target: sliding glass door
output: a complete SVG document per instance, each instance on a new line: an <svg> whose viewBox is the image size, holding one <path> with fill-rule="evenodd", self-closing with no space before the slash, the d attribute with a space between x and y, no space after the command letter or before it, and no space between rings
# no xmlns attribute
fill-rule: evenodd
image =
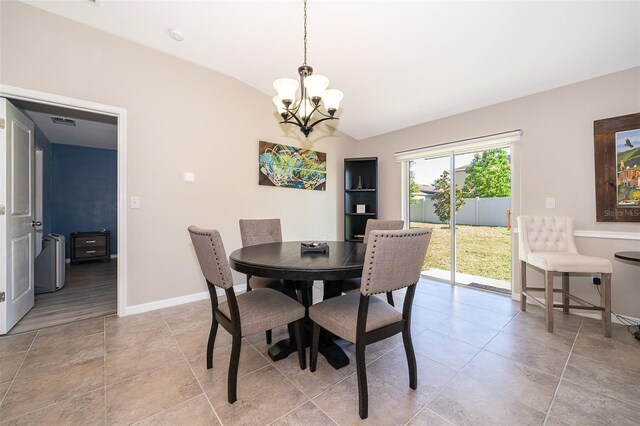
<svg viewBox="0 0 640 426"><path fill-rule="evenodd" d="M427 226L433 228L432 238L423 267L423 275L435 279L503 293L511 293L511 218L512 158L510 144L482 149L460 148L447 152L427 153L423 158L413 158L406 161L407 221L411 228Z"/></svg>

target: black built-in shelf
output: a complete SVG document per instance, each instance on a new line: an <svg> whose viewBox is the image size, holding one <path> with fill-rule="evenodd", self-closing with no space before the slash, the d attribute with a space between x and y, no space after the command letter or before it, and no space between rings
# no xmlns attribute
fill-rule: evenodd
<svg viewBox="0 0 640 426"><path fill-rule="evenodd" d="M353 235L364 235L367 219L377 219L378 204L377 206L377 157L367 157L365 158L348 158L344 160L344 171L345 175L344 180L345 189L344 198L344 237L345 241L357 241L361 242L363 238L357 238ZM366 207L365 213L356 213L356 205L363 203ZM362 187L358 188L359 182L362 182Z"/></svg>

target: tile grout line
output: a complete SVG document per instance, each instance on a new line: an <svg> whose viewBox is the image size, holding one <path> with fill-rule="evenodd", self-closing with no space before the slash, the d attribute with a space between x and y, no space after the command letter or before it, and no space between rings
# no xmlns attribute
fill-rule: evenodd
<svg viewBox="0 0 640 426"><path fill-rule="evenodd" d="M33 345L40 330L36 330L34 337L26 351L23 359L15 373L5 393L0 401L0 407L1 407L16 379L23 365L26 360L27 356Z"/></svg>
<svg viewBox="0 0 640 426"><path fill-rule="evenodd" d="M337 425L339 424L327 413L312 400L325 392L322 392L313 398L308 395L301 389L291 380L279 369L275 366L275 362L272 363L269 359L262 354L251 342L247 340L247 343L260 355L267 360L268 366L272 366L299 391L309 400L299 406L288 412L279 418L275 419L273 423L282 418L301 407L308 402L310 402L314 405L332 421ZM305 347L305 360L307 357L307 352ZM310 369L309 365L307 365L307 369ZM330 386L327 390L328 390L334 386ZM337 383L339 383L343 380L341 380Z"/></svg>
<svg viewBox="0 0 640 426"><path fill-rule="evenodd" d="M160 313L161 318L168 330L183 358L190 370L197 383L210 406L219 423L219 424L223 424L218 414L213 406L199 380L182 349L179 344L167 322L164 315ZM152 417L166 410L166 409L154 414L149 417Z"/></svg>
<svg viewBox="0 0 640 426"><path fill-rule="evenodd" d="M521 313L519 312L512 317L510 321L509 321L473 356L459 371L432 396L429 400L425 402L424 407L417 412L405 425L407 425L415 418L426 408L428 408L428 404L440 395L444 389L458 377L466 367L469 364L495 339L505 327L513 321ZM451 423L456 424L453 421L441 415L435 411L431 410L432 411ZM432 358L426 357L430 359Z"/></svg>
<svg viewBox="0 0 640 426"><path fill-rule="evenodd" d="M580 332L582 329L583 324L583 320L581 319L575 338L566 361L561 375L557 385L552 399L547 411L543 424L543 426L547 424L550 414L558 393L559 389L561 385L570 359L572 354Z"/></svg>

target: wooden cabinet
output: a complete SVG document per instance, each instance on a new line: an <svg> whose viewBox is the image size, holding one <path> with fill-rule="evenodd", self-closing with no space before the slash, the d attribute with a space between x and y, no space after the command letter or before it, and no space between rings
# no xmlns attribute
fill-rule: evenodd
<svg viewBox="0 0 640 426"><path fill-rule="evenodd" d="M344 215L344 237L345 241L362 241L364 237L364 233L367 219L377 219L378 204L377 181L377 157L368 157L364 158L348 158L344 160Z"/></svg>
<svg viewBox="0 0 640 426"><path fill-rule="evenodd" d="M110 231L98 231L94 232L77 232L71 233L71 263L77 263L92 260L110 260Z"/></svg>

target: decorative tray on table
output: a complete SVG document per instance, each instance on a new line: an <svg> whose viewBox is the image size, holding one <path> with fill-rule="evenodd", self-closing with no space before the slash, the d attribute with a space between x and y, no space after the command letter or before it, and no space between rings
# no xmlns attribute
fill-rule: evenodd
<svg viewBox="0 0 640 426"><path fill-rule="evenodd" d="M329 253L329 245L324 242L311 242L307 243L303 242L301 245L301 253Z"/></svg>

